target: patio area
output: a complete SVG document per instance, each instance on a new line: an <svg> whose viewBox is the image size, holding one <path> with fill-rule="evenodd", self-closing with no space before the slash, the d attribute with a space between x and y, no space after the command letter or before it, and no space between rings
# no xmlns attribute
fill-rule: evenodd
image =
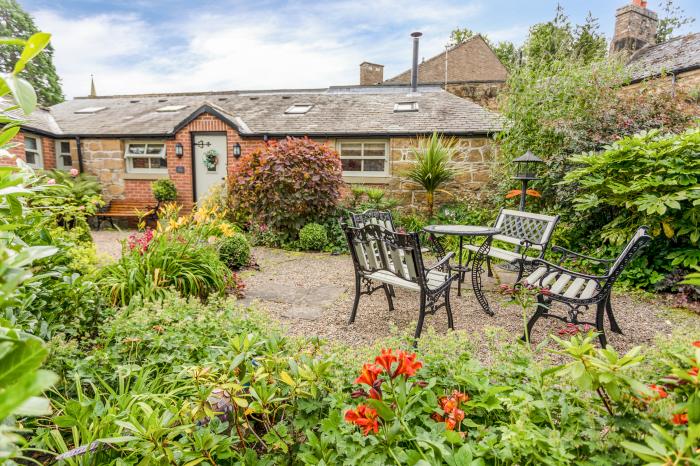
<svg viewBox="0 0 700 466"><path fill-rule="evenodd" d="M413 332L418 314L416 294L396 287L395 311L389 312L384 294L380 292L361 298L356 322L349 326L347 322L354 295L352 261L348 255L333 256L321 253L288 252L276 249L255 248L253 252L261 271L247 271L242 274L247 285L245 303L255 303L279 319L292 335L317 336L356 345L368 344L397 332ZM653 344L656 335L669 335L677 328L700 328L700 319L690 311L667 308L661 301L638 297L625 292L613 292L613 305L617 319L625 334L619 335L608 331L610 342L617 350L626 350L638 344ZM456 285L452 291L452 303L456 330L480 336L487 327L499 327L509 338L519 338L523 332L522 312L519 306L505 304L506 299L495 290L497 283L495 278L487 283L491 289L487 296L495 311L495 317L487 316L481 309L470 287L469 280L463 284L462 297L457 296ZM536 345L549 333L557 334L564 324L551 318L540 321L534 331L532 340ZM447 328L446 314L443 310L426 318L426 329L432 327L438 332L445 332ZM496 273L506 282L512 277L496 267ZM528 309L529 316L533 309Z"/></svg>

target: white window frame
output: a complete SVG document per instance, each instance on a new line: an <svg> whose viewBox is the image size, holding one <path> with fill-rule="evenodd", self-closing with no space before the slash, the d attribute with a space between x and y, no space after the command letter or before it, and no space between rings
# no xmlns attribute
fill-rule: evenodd
<svg viewBox="0 0 700 466"><path fill-rule="evenodd" d="M144 158L153 159L158 158L167 160L167 150L165 141L154 141L128 141L125 145L124 156L126 163L126 172L129 173L156 174L168 174L168 168L134 168L133 163L133 158ZM133 155L128 152L131 145L145 145L144 154ZM162 150L160 154L147 154L148 150L148 145L162 145Z"/></svg>
<svg viewBox="0 0 700 466"><path fill-rule="evenodd" d="M285 110L285 114L298 115L302 115L307 113L313 108L313 104L307 103L303 103L299 104L294 104Z"/></svg>
<svg viewBox="0 0 700 466"><path fill-rule="evenodd" d="M73 168L74 156L72 152L71 145L69 140L57 140L55 145L55 149L56 165L57 169L67 171ZM71 165L65 165L63 162L63 155L67 155L71 157ZM68 144L69 151L66 153L61 151L61 147L63 143Z"/></svg>
<svg viewBox="0 0 700 466"><path fill-rule="evenodd" d="M362 170L358 171L349 171L343 170L343 176L350 176L377 177L386 177L389 173L389 141L381 139L366 139L362 140L350 139L344 139L336 141L336 149L340 155L341 161L345 159L358 159L362 161L362 168L364 168L364 160L384 160L384 171L366 171ZM365 156L365 144L378 144L383 142L384 146L384 156ZM342 144L362 144L361 152L362 152L360 156L344 156L342 152Z"/></svg>
<svg viewBox="0 0 700 466"><path fill-rule="evenodd" d="M25 135L24 140L25 156L25 160L28 165L36 169L43 169L44 165L43 152L42 141L41 137ZM26 143L27 139L33 139L36 143L36 150L28 150ZM26 155L28 151L35 154L35 163L29 163Z"/></svg>

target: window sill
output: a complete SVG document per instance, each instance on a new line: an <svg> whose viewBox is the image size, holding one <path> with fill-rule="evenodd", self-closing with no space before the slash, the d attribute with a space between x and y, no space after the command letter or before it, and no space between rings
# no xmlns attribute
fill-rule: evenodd
<svg viewBox="0 0 700 466"><path fill-rule="evenodd" d="M169 178L168 173L126 173L123 177L123 179L128 180L152 180L165 179Z"/></svg>
<svg viewBox="0 0 700 466"><path fill-rule="evenodd" d="M352 175L343 175L343 179L346 183L353 184L389 184L392 179L390 176L374 176Z"/></svg>

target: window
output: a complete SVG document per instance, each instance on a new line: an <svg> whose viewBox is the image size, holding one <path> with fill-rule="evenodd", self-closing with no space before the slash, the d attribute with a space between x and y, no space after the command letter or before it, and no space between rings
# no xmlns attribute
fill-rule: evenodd
<svg viewBox="0 0 700 466"><path fill-rule="evenodd" d="M86 107L75 111L74 113L79 114L93 114L103 110L107 108L107 107L102 106L100 107Z"/></svg>
<svg viewBox="0 0 700 466"><path fill-rule="evenodd" d="M43 160L41 144L41 138L35 137L25 136L24 144L25 150L25 157L26 163L34 168L43 168Z"/></svg>
<svg viewBox="0 0 700 466"><path fill-rule="evenodd" d="M394 108L394 112L417 112L419 109L418 102L414 101L410 102L400 102L395 104Z"/></svg>
<svg viewBox="0 0 700 466"><path fill-rule="evenodd" d="M344 174L370 176L386 176L387 160L387 141L341 141L338 145Z"/></svg>
<svg viewBox="0 0 700 466"><path fill-rule="evenodd" d="M56 146L56 160L57 168L63 170L68 170L73 168L73 163L71 151L70 142L68 141L57 141Z"/></svg>
<svg viewBox="0 0 700 466"><path fill-rule="evenodd" d="M126 144L125 156L127 163L127 173L167 173L167 163L165 145L164 143L136 142Z"/></svg>
<svg viewBox="0 0 700 466"><path fill-rule="evenodd" d="M165 106L157 109L156 111L159 112L163 113L168 112L176 112L183 109L187 107L186 105L168 105L170 106Z"/></svg>
<svg viewBox="0 0 700 466"><path fill-rule="evenodd" d="M285 111L285 114L304 114L308 112L313 106L312 104L295 104L291 106Z"/></svg>

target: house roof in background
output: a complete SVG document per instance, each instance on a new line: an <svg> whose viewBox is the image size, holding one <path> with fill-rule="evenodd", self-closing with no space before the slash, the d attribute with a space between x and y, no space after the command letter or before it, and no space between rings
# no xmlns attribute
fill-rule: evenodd
<svg viewBox="0 0 700 466"><path fill-rule="evenodd" d="M420 63L418 67L418 82L428 84L443 84L446 79L448 83L481 82L506 81L508 74L507 70L500 60L485 40L479 33L452 47L447 50L447 76L445 76L445 55L444 51ZM411 77L411 68L398 75L385 80L383 84L392 84L396 83L409 84Z"/></svg>
<svg viewBox="0 0 700 466"><path fill-rule="evenodd" d="M633 54L626 65L631 74L632 81L637 82L641 80L658 76L665 73L671 74L700 68L700 33L694 33L672 39L663 43L645 47Z"/></svg>
<svg viewBox="0 0 700 466"><path fill-rule="evenodd" d="M87 136L162 136L174 134L183 122L198 112L207 111L217 114L236 127L242 136L269 135L353 136L429 134L435 131L447 134L486 134L501 130L501 120L498 115L466 99L459 98L435 86L421 86L418 93L410 94L408 87L347 86L322 89L258 91L243 91L132 95L79 98L54 105L48 112L58 131L56 135ZM395 103L418 102L418 111L395 112ZM303 114L284 113L295 104L311 104L310 110ZM75 113L90 107L106 107L93 113ZM185 107L174 111L164 111L164 107Z"/></svg>

